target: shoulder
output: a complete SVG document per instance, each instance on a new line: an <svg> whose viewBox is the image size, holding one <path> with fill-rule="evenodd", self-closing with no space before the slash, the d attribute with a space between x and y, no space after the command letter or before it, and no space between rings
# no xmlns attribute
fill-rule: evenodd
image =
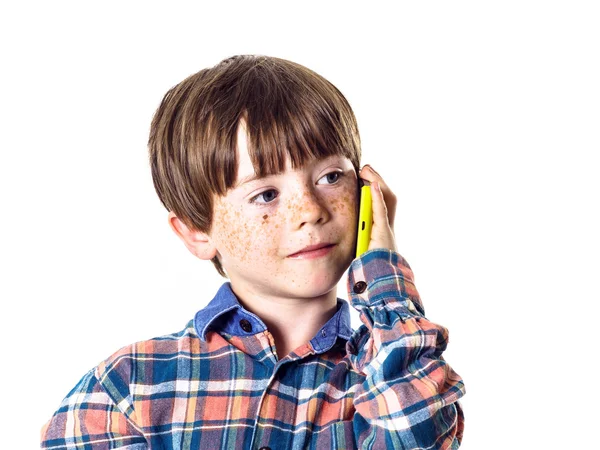
<svg viewBox="0 0 600 450"><path fill-rule="evenodd" d="M200 342L192 320L181 331L136 342L121 348L99 364L94 371L96 377L101 383L108 378L116 376L122 379L128 379L136 375L136 370L140 368L138 376L148 372L146 366L151 367L181 357L187 357L200 351Z"/></svg>

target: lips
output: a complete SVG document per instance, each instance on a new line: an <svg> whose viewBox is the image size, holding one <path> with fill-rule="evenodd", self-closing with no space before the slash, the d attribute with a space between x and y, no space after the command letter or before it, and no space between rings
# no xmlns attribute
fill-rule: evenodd
<svg viewBox="0 0 600 450"><path fill-rule="evenodd" d="M308 246L297 252L289 255L288 257L293 258L312 257L316 257L324 255L328 253L330 249L334 247L335 244L325 243L319 243L321 244L316 244Z"/></svg>

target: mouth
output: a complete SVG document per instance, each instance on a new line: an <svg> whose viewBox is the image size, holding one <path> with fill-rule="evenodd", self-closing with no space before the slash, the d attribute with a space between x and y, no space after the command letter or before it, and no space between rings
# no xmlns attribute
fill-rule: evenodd
<svg viewBox="0 0 600 450"><path fill-rule="evenodd" d="M334 248L336 244L322 243L305 247L301 250L288 256L288 258L297 259L310 259L319 257L324 256L330 252Z"/></svg>

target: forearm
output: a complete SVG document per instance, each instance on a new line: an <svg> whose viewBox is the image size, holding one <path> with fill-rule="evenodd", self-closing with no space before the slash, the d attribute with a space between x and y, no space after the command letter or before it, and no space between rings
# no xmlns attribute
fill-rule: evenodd
<svg viewBox="0 0 600 450"><path fill-rule="evenodd" d="M355 394L354 403L356 409L355 430L358 445L369 440L398 443L398 448L457 448L462 437L463 417L458 400L464 393L463 381L444 360L442 356L448 341L448 330L427 320L408 263L398 254L388 250L372 250L353 262L349 273L348 287L353 306L360 311L365 328L349 345L354 368L365 376L365 380Z"/></svg>

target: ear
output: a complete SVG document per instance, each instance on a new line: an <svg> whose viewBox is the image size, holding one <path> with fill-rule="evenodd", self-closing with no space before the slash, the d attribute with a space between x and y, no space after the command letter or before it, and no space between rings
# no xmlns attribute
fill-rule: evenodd
<svg viewBox="0 0 600 450"><path fill-rule="evenodd" d="M217 250L208 234L203 232L188 228L173 212L169 212L168 221L171 228L175 233L184 243L188 250L197 257L203 260L209 260L213 258L217 255Z"/></svg>

